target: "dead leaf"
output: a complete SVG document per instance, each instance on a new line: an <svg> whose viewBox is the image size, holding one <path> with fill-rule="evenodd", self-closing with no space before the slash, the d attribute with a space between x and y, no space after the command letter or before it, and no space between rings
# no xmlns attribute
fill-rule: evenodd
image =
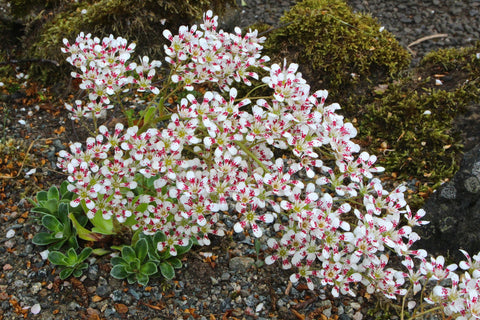
<svg viewBox="0 0 480 320"><path fill-rule="evenodd" d="M128 312L128 308L125 304L117 303L119 304L115 304L115 308L118 313L120 314L124 314Z"/></svg>

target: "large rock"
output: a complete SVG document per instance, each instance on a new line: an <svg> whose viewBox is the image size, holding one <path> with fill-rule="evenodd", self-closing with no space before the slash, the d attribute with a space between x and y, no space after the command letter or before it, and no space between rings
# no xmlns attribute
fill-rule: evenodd
<svg viewBox="0 0 480 320"><path fill-rule="evenodd" d="M426 249L430 253L436 255L441 254L457 261L464 258L463 254L457 249L462 248L471 254L469 255L477 254L480 250L480 145L478 145L465 154L459 170L450 181L442 185L426 202L424 207L426 214L424 219L431 223L417 229L417 231L423 239L418 242L417 247Z"/></svg>

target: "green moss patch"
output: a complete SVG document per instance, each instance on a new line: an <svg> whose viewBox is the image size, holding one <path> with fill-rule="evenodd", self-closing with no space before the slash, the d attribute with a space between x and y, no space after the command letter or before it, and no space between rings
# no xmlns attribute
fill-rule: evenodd
<svg viewBox="0 0 480 320"><path fill-rule="evenodd" d="M378 21L369 15L353 13L343 0L307 0L299 3L283 16L281 21L285 26L272 32L268 37L265 47L266 53L274 57L289 57L289 62L299 63L302 72L311 82L313 86L319 85L329 90L331 97L336 100L352 87L356 85L372 82L393 75L406 68L410 63L409 53L403 48L399 44L392 34L382 28Z"/></svg>

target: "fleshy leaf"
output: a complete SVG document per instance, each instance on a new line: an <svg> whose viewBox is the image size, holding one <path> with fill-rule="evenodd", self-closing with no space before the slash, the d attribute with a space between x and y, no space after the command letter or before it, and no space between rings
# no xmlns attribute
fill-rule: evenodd
<svg viewBox="0 0 480 320"><path fill-rule="evenodd" d="M36 195L36 199L38 203L42 202L46 202L48 199L48 193L45 191L39 191Z"/></svg>
<svg viewBox="0 0 480 320"><path fill-rule="evenodd" d="M111 269L110 274L111 276L117 279L123 279L127 277L128 277L129 273L126 270L125 266L123 265L116 265Z"/></svg>
<svg viewBox="0 0 480 320"><path fill-rule="evenodd" d="M67 278L71 275L74 270L73 268L66 268L61 271L59 275L62 280L66 279Z"/></svg>
<svg viewBox="0 0 480 320"><path fill-rule="evenodd" d="M58 201L60 200L60 196L59 191L55 186L52 186L48 191L47 197L49 198L47 199L54 199Z"/></svg>
<svg viewBox="0 0 480 320"><path fill-rule="evenodd" d="M147 286L149 281L149 276L145 274L141 273L140 273L136 275L137 281L140 284L144 286Z"/></svg>
<svg viewBox="0 0 480 320"><path fill-rule="evenodd" d="M77 260L80 262L80 261L84 261L93 251L94 250L90 247L85 247L79 255Z"/></svg>
<svg viewBox="0 0 480 320"><path fill-rule="evenodd" d="M47 245L58 241L58 239L54 238L51 233L44 232L40 232L33 237L32 242L37 245Z"/></svg>
<svg viewBox="0 0 480 320"><path fill-rule="evenodd" d="M172 266L172 265L167 262L162 262L160 265L160 271L163 276L168 280L172 280L175 275L175 272L173 267Z"/></svg>
<svg viewBox="0 0 480 320"><path fill-rule="evenodd" d="M133 262L137 258L135 250L132 247L128 246L124 246L122 249L122 256L125 260L125 261L129 263Z"/></svg>
<svg viewBox="0 0 480 320"><path fill-rule="evenodd" d="M146 275L150 275L155 274L158 270L156 265L155 264L155 263L148 261L150 262L147 262L143 265L141 266L140 271L142 273Z"/></svg>
<svg viewBox="0 0 480 320"><path fill-rule="evenodd" d="M48 214L48 215L43 216L42 221L42 225L49 230L53 232L57 232L62 230L63 229L61 224L59 220L55 217L52 215Z"/></svg>
<svg viewBox="0 0 480 320"><path fill-rule="evenodd" d="M48 255L48 260L52 263L56 265L67 265L67 257L62 253L58 251L50 251Z"/></svg>
<svg viewBox="0 0 480 320"><path fill-rule="evenodd" d="M71 220L77 231L78 237L84 240L91 241L96 241L101 240L103 236L101 234L90 231L82 226L76 219L74 215L71 213L69 213L69 217Z"/></svg>
<svg viewBox="0 0 480 320"><path fill-rule="evenodd" d="M135 245L135 250L137 258L142 262L146 256L148 251L148 247L146 239L139 239Z"/></svg>
<svg viewBox="0 0 480 320"><path fill-rule="evenodd" d="M180 269L182 267L182 263L181 260L176 257L173 257L169 259L168 262L169 263L176 269Z"/></svg>

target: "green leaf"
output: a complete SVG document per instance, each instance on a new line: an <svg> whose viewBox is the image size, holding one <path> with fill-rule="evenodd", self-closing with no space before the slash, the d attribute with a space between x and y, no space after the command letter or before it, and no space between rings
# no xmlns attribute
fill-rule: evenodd
<svg viewBox="0 0 480 320"><path fill-rule="evenodd" d="M148 240L149 236L143 233L142 229L140 228L133 233L131 240L131 243L134 244L141 238L144 238Z"/></svg>
<svg viewBox="0 0 480 320"><path fill-rule="evenodd" d="M74 270L73 268L66 268L62 270L59 275L62 280L66 279L67 278L71 275Z"/></svg>
<svg viewBox="0 0 480 320"><path fill-rule="evenodd" d="M106 254L111 253L111 252L112 251L101 248L95 248L97 249L93 249L93 254L98 256L102 256Z"/></svg>
<svg viewBox="0 0 480 320"><path fill-rule="evenodd" d="M33 237L32 242L37 245L48 245L52 243L54 243L58 241L58 239L54 238L52 234L50 233L44 232L40 232Z"/></svg>
<svg viewBox="0 0 480 320"><path fill-rule="evenodd" d="M104 235L112 235L116 233L113 230L113 222L112 224L112 229L109 229L106 225L104 226L99 226L101 227L96 226L92 228L92 232Z"/></svg>
<svg viewBox="0 0 480 320"><path fill-rule="evenodd" d="M67 240L68 239L64 238L62 239L56 239L59 240L59 241L52 245L51 245L49 249L52 250L60 250L63 246Z"/></svg>
<svg viewBox="0 0 480 320"><path fill-rule="evenodd" d="M140 273L136 275L137 281L137 282L143 286L147 286L149 281L149 276L145 274L141 273Z"/></svg>
<svg viewBox="0 0 480 320"><path fill-rule="evenodd" d="M34 200L30 198L26 198L27 200L32 206L37 207L38 205L37 201Z"/></svg>
<svg viewBox="0 0 480 320"><path fill-rule="evenodd" d="M158 270L156 265L155 264L155 263L148 261L150 262L147 262L143 265L141 266L140 271L142 274L149 275L155 274Z"/></svg>
<svg viewBox="0 0 480 320"><path fill-rule="evenodd" d="M146 256L148 251L148 247L147 242L145 239L139 239L135 245L135 250L137 258L141 261L142 263Z"/></svg>
<svg viewBox="0 0 480 320"><path fill-rule="evenodd" d="M193 244L193 243L190 239L189 242L187 245L188 246L179 246L175 245L175 247L177 251L177 255L182 255L189 251L191 248Z"/></svg>
<svg viewBox="0 0 480 320"><path fill-rule="evenodd" d="M62 194L62 198L64 198L64 196L68 191L69 193L68 188L69 182L66 180L64 180L60 186L60 191L59 189L61 196Z"/></svg>
<svg viewBox="0 0 480 320"><path fill-rule="evenodd" d="M50 251L48 255L48 260L52 263L56 265L66 266L67 264L67 257L62 253L58 251Z"/></svg>
<svg viewBox="0 0 480 320"><path fill-rule="evenodd" d="M55 214L58 210L59 202L55 199L48 199L44 204L43 206L49 210L52 214Z"/></svg>
<svg viewBox="0 0 480 320"><path fill-rule="evenodd" d="M138 272L136 271L140 270L141 266L140 260L137 258L133 259L135 260L129 262L129 268L134 272Z"/></svg>
<svg viewBox="0 0 480 320"><path fill-rule="evenodd" d="M147 210L148 206L148 203L143 203L139 204L136 208L136 211L139 212L145 212L143 211ZM133 203L135 203L134 201Z"/></svg>
<svg viewBox="0 0 480 320"><path fill-rule="evenodd" d="M82 263L75 268L78 270L84 270L88 268L88 263L84 262Z"/></svg>
<svg viewBox="0 0 480 320"><path fill-rule="evenodd" d="M115 256L110 259L110 262L113 266L123 264L127 264L127 262L121 257Z"/></svg>
<svg viewBox="0 0 480 320"><path fill-rule="evenodd" d="M33 208L30 211L32 212L44 214L52 214L52 212L46 208L38 206Z"/></svg>
<svg viewBox="0 0 480 320"><path fill-rule="evenodd" d="M92 231L95 232L106 235L111 235L116 233L114 231L113 218L108 219L110 220L105 220L101 211L98 211L90 221L93 225Z"/></svg>
<svg viewBox="0 0 480 320"><path fill-rule="evenodd" d="M122 248L122 256L125 260L125 261L129 263L133 261L137 258L135 250L130 246L126 246Z"/></svg>
<svg viewBox="0 0 480 320"><path fill-rule="evenodd" d="M120 251L127 245L123 245L115 246L117 245L113 245L109 247L113 250L117 250Z"/></svg>
<svg viewBox="0 0 480 320"><path fill-rule="evenodd" d="M137 280L137 274L133 273L131 274L129 274L127 278L127 282L130 284L132 284L136 282Z"/></svg>
<svg viewBox="0 0 480 320"><path fill-rule="evenodd" d="M36 194L36 198L38 203L45 202L48 200L48 193L45 191L40 191Z"/></svg>
<svg viewBox="0 0 480 320"><path fill-rule="evenodd" d="M182 267L182 263L181 260L176 257L171 257L173 258L168 259L168 263L169 263L176 269L180 269Z"/></svg>
<svg viewBox="0 0 480 320"><path fill-rule="evenodd" d="M129 276L129 274L126 270L125 266L123 265L116 265L111 269L110 274L111 276L117 279L123 279Z"/></svg>
<svg viewBox="0 0 480 320"><path fill-rule="evenodd" d="M42 225L49 230L56 233L56 232L63 231L63 226L59 220L55 217L49 214L42 217Z"/></svg>
<svg viewBox="0 0 480 320"><path fill-rule="evenodd" d="M81 276L83 272L83 270L79 269L75 269L73 272L73 276L77 278Z"/></svg>
<svg viewBox="0 0 480 320"><path fill-rule="evenodd" d="M167 262L162 262L160 265L160 271L161 273L166 279L171 280L175 276L175 272L173 267Z"/></svg>
<svg viewBox="0 0 480 320"><path fill-rule="evenodd" d="M156 107L152 106L145 111L144 116L144 123L147 124L150 122L156 110Z"/></svg>
<svg viewBox="0 0 480 320"><path fill-rule="evenodd" d="M76 233L72 234L71 234L69 238L68 237L67 245L72 248L77 249L78 247L78 243L77 238L75 234Z"/></svg>
<svg viewBox="0 0 480 320"><path fill-rule="evenodd" d="M94 250L90 247L85 247L82 251L78 257L77 261L81 262L82 261L83 261L90 256L90 255L93 251Z"/></svg>
<svg viewBox="0 0 480 320"><path fill-rule="evenodd" d="M167 238L163 231L157 231L154 236L154 241L156 245L159 241L160 242L166 241Z"/></svg>
<svg viewBox="0 0 480 320"><path fill-rule="evenodd" d="M68 219L69 209L69 205L65 203L59 203L58 206L58 211L57 216L64 225L65 225L69 223Z"/></svg>
<svg viewBox="0 0 480 320"><path fill-rule="evenodd" d="M103 237L100 234L90 231L82 226L76 219L73 213L69 212L69 217L77 231L78 237L79 237L84 240L91 241L97 241L101 239Z"/></svg>
<svg viewBox="0 0 480 320"><path fill-rule="evenodd" d="M78 257L76 252L74 248L69 248L66 253L66 261L68 265L73 266L77 263L77 261Z"/></svg>
<svg viewBox="0 0 480 320"><path fill-rule="evenodd" d="M48 191L47 197L49 198L47 199L54 199L58 201L60 200L60 196L59 191L55 186L52 186Z"/></svg>

